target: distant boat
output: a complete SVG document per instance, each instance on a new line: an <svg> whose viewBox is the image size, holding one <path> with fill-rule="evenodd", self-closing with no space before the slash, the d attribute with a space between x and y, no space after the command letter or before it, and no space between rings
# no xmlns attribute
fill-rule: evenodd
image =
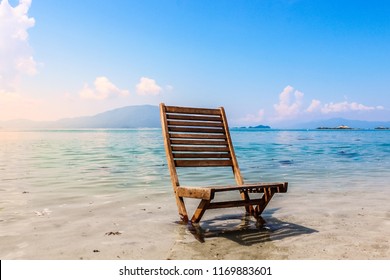
<svg viewBox="0 0 390 280"><path fill-rule="evenodd" d="M377 130L389 130L390 128L388 127L384 127L380 126L382 127L378 127L374 128Z"/></svg>

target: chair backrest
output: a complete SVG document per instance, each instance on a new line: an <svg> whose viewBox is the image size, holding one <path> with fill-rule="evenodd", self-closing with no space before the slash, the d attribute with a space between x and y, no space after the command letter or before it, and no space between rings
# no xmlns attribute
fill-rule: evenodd
<svg viewBox="0 0 390 280"><path fill-rule="evenodd" d="M243 180L241 176L232 143L224 108L212 109L183 107L167 106L162 103L160 107L161 118L164 141L172 182L174 186L179 186L179 182L176 170L176 167L215 167L228 166L232 167L237 184L243 184Z"/></svg>

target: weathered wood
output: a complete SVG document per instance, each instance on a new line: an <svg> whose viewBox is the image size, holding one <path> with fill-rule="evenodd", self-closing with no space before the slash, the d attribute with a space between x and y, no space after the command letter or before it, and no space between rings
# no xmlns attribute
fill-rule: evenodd
<svg viewBox="0 0 390 280"><path fill-rule="evenodd" d="M250 184L245 184L241 174L235 154L224 108L213 109L167 106L161 103L160 108L163 135L168 164L179 213L183 221L188 222L188 217L184 198L192 198L201 200L191 219L191 223L199 223L207 209L212 209L234 207L245 207L246 211L258 220L275 193L282 193L287 192L288 182L265 182ZM180 186L176 169L182 167L231 167L236 181L236 185L218 186L206 186L190 187ZM214 196L218 193L230 191L239 191L242 200L232 200L213 202ZM261 198L252 198L251 195L261 195Z"/></svg>
<svg viewBox="0 0 390 280"><path fill-rule="evenodd" d="M247 184L240 185L218 186L213 186L208 188L212 188L215 192L220 192L238 190L247 191L250 193L264 193L264 190L269 189L273 189L277 192L287 192L287 185L289 185L285 182L281 182L277 183L267 183Z"/></svg>
<svg viewBox="0 0 390 280"><path fill-rule="evenodd" d="M186 158L190 159L191 158L196 159L194 158L203 159L207 158L212 159L217 159L228 158L230 159L231 157L229 153L182 153L174 152L173 155L174 158Z"/></svg>
<svg viewBox="0 0 390 280"><path fill-rule="evenodd" d="M167 121L165 117L166 115L166 108L164 104L160 104L160 114L162 127L162 131L167 160L170 173L171 180L175 195L176 202L178 209L179 214L181 218L184 222L188 222L188 216L183 197L178 196L176 190L179 185L178 175L177 174L171 148L169 141L169 135Z"/></svg>
<svg viewBox="0 0 390 280"><path fill-rule="evenodd" d="M199 152L229 152L229 149L226 147L222 147L216 146L218 147L204 146L171 146L172 151L176 152L177 151Z"/></svg>
<svg viewBox="0 0 390 280"><path fill-rule="evenodd" d="M209 207L210 203L210 200L208 200L202 199L200 203L195 211L193 216L191 220L192 223L198 223L201 219L205 212Z"/></svg>
<svg viewBox="0 0 390 280"><path fill-rule="evenodd" d="M195 198L202 199L210 200L214 198L214 193L212 189L203 188L185 187L178 187L176 190L177 195L181 197Z"/></svg>
<svg viewBox="0 0 390 280"><path fill-rule="evenodd" d="M195 127L205 127L222 128L223 126L223 125L220 121L219 123L215 122L207 122L195 121L197 122L189 121L178 121L168 120L168 126L170 127L174 126Z"/></svg>
<svg viewBox="0 0 390 280"><path fill-rule="evenodd" d="M261 215L262 211L263 212L270 201L275 193L276 192L272 189L267 189L264 193L264 194L261 200L263 201L260 204L256 206L255 211L256 211L257 215Z"/></svg>
<svg viewBox="0 0 390 280"><path fill-rule="evenodd" d="M165 106L166 108L166 112L169 113L191 114L202 115L220 115L220 113L219 109L213 109L197 108L185 107L169 106Z"/></svg>
<svg viewBox="0 0 390 280"><path fill-rule="evenodd" d="M178 167L221 167L232 166L232 161L230 160L175 160L175 166Z"/></svg>
<svg viewBox="0 0 390 280"><path fill-rule="evenodd" d="M171 146L169 140L169 135L167 122L166 117L166 107L164 104L160 104L160 115L162 127L162 131L164 142L164 146L165 148L168 165L171 177L172 184L174 188L175 191L177 186L179 186L179 182L178 177L175 166L173 157L172 156L172 151Z"/></svg>
<svg viewBox="0 0 390 280"><path fill-rule="evenodd" d="M180 139L176 140L174 139L170 141L172 145L199 145L218 146L227 146L227 141L223 140L203 140L185 139Z"/></svg>
<svg viewBox="0 0 390 280"><path fill-rule="evenodd" d="M229 150L230 148L230 153L232 157L233 167L233 171L237 185L243 185L244 183L244 181L240 171L238 163L236 158L234 149L229 130L227 118L223 107L220 108L221 114L221 116L223 120L224 128L228 144Z"/></svg>
<svg viewBox="0 0 390 280"><path fill-rule="evenodd" d="M226 141L226 137L225 134L200 134L182 133L169 133L170 140L171 139L225 139Z"/></svg>
<svg viewBox="0 0 390 280"><path fill-rule="evenodd" d="M238 207L253 205L257 205L261 203L262 203L263 200L261 199L252 199L247 201L245 200L239 200L229 201L215 202L209 203L211 204L207 207L210 209L227 208Z"/></svg>
<svg viewBox="0 0 390 280"><path fill-rule="evenodd" d="M176 119L183 120L191 120L206 121L221 122L222 119L221 116L217 115L210 116L206 115L195 115L177 114L167 114L167 119L170 120Z"/></svg>
<svg viewBox="0 0 390 280"><path fill-rule="evenodd" d="M223 129L219 128L211 128L193 127L169 127L169 132L181 132L200 133L207 133L220 134L224 134L224 133Z"/></svg>
<svg viewBox="0 0 390 280"><path fill-rule="evenodd" d="M263 193L271 190L276 193L279 192L287 192L287 183L283 182L285 183L265 183L251 184L237 185L215 186L194 186L190 187L182 186L181 188L205 189L209 189L212 193L231 191L245 191L249 193Z"/></svg>

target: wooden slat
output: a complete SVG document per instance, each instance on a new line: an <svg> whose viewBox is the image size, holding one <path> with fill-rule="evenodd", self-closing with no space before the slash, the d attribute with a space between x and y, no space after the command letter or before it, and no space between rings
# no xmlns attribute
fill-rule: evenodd
<svg viewBox="0 0 390 280"><path fill-rule="evenodd" d="M203 188L183 187L178 187L176 190L178 196L182 197L186 197L202 199L206 199L210 200L213 199L213 192L211 189Z"/></svg>
<svg viewBox="0 0 390 280"><path fill-rule="evenodd" d="M176 138L183 139L222 139L226 140L226 136L223 134L200 134L182 133L170 133L169 136L170 139L178 139Z"/></svg>
<svg viewBox="0 0 390 280"><path fill-rule="evenodd" d="M175 160L175 163L176 167L217 167L228 166L232 166L232 161L230 160Z"/></svg>
<svg viewBox="0 0 390 280"><path fill-rule="evenodd" d="M229 208L230 207L239 207L253 205L258 205L262 203L263 202L262 199L253 199L248 201L242 200L227 201L210 203L209 207L208 205L208 209Z"/></svg>
<svg viewBox="0 0 390 280"><path fill-rule="evenodd" d="M230 159L231 157L229 153L173 153L173 157L176 159L177 158L189 158L187 159L194 158L199 158L197 159L206 158L215 158L219 159L226 158Z"/></svg>
<svg viewBox="0 0 390 280"><path fill-rule="evenodd" d="M223 129L217 128L213 129L211 128L207 128L189 127L168 127L169 132L181 132L200 133L216 133L223 134L225 133Z"/></svg>
<svg viewBox="0 0 390 280"><path fill-rule="evenodd" d="M194 115L176 114L167 114L167 119L170 120L174 119L179 120L191 120L206 121L210 121L219 122L222 120L221 116L217 115L210 116L206 115Z"/></svg>
<svg viewBox="0 0 390 280"><path fill-rule="evenodd" d="M175 145L171 146L172 151L176 152L177 151L199 152L229 152L229 149L226 147L221 147L197 146L173 146Z"/></svg>
<svg viewBox="0 0 390 280"><path fill-rule="evenodd" d="M223 126L223 124L222 123L212 122L191 121L183 121L173 120L175 121L168 120L168 126L182 126L189 127L187 126L196 127L217 127L222 128Z"/></svg>
<svg viewBox="0 0 390 280"><path fill-rule="evenodd" d="M182 107L170 106L166 106L166 112L169 113L175 113L188 114L207 115L220 115L220 110L218 109L212 109L198 108Z"/></svg>
<svg viewBox="0 0 390 280"><path fill-rule="evenodd" d="M224 140L202 140L184 139L174 140L176 139L170 141L171 143L171 145L203 145L222 146L227 146L227 142Z"/></svg>
<svg viewBox="0 0 390 280"><path fill-rule="evenodd" d="M243 190L247 191L251 193L257 193L255 192L263 193L265 189L266 190L269 189L273 189L277 192L286 192L287 190L287 183L279 182L268 182L266 183L246 184L242 185L232 186L215 186L209 187L212 189L216 192L232 191L237 190Z"/></svg>
<svg viewBox="0 0 390 280"><path fill-rule="evenodd" d="M258 189L261 194L265 190L273 189L275 191L279 190L279 192L286 192L288 187L288 183L286 182L267 182L265 183L259 183L251 184L237 185L215 186L202 186L204 187L196 186L192 186L195 188L205 188L210 189L214 192L236 191L239 190L249 191Z"/></svg>

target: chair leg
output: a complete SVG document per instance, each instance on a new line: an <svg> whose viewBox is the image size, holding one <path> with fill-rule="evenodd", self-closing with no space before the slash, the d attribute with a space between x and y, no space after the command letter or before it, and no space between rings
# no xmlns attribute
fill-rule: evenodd
<svg viewBox="0 0 390 280"><path fill-rule="evenodd" d="M176 199L178 210L180 216L182 221L186 223L189 221L188 216L184 201L183 197L180 197L176 195Z"/></svg>
<svg viewBox="0 0 390 280"><path fill-rule="evenodd" d="M260 216L272 198L275 193L275 191L270 188L268 188L264 190L264 193L261 199L261 203L260 204L256 206L255 213L258 216Z"/></svg>
<svg viewBox="0 0 390 280"><path fill-rule="evenodd" d="M208 200L202 199L194 213L194 214L191 220L192 223L199 223L200 220L210 204L210 200Z"/></svg>
<svg viewBox="0 0 390 280"><path fill-rule="evenodd" d="M247 191L241 191L240 193L242 200L247 201L249 201L250 200L249 195ZM254 208L253 209L252 205L249 205L245 206L245 209L248 214L253 214Z"/></svg>

